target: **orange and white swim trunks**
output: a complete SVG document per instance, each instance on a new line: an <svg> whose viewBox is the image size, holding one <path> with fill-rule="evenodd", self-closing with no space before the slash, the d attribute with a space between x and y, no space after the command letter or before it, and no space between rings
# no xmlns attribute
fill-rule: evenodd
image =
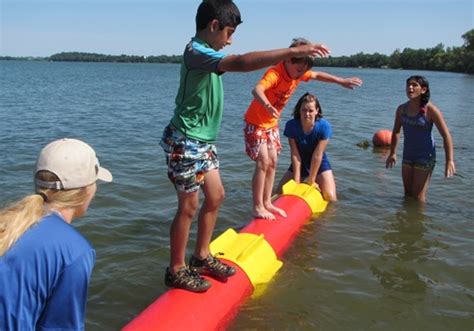
<svg viewBox="0 0 474 331"><path fill-rule="evenodd" d="M261 127L245 122L244 123L244 129L245 149L246 153L251 159L255 161L257 159L260 149L263 144L267 144L266 145L269 150L275 149L278 155L281 150L281 145L279 131L279 127L275 126L270 128L265 128Z"/></svg>

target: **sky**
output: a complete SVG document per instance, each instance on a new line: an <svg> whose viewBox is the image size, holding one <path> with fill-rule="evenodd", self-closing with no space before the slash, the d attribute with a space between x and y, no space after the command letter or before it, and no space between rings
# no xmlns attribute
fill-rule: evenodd
<svg viewBox="0 0 474 331"><path fill-rule="evenodd" d="M376 52L389 55L397 49L412 48L416 49L433 47L441 43L446 47L458 47L463 45L462 34L474 28L474 0L286 0L234 0L241 12L243 22L234 34L233 43L222 51L227 54L237 54L258 50L288 47L293 37L303 37L317 43L323 43L329 47L333 56L353 55L360 52L372 54ZM66 51L74 51L116 55L181 55L185 45L195 33L195 12L201 0L0 0L0 56L47 56Z"/></svg>

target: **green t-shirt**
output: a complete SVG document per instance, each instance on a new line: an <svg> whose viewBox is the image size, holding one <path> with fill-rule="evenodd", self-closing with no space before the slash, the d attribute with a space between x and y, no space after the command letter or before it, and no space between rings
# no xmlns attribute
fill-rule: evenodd
<svg viewBox="0 0 474 331"><path fill-rule="evenodd" d="M180 82L178 93L175 100L176 104L174 115L171 120L171 124L186 136L190 138L205 142L215 142L220 128L223 110L223 88L221 76L222 72L218 72L218 64L225 55L212 49L208 44L197 38L193 38L187 46L183 55L183 60L181 65Z"/></svg>

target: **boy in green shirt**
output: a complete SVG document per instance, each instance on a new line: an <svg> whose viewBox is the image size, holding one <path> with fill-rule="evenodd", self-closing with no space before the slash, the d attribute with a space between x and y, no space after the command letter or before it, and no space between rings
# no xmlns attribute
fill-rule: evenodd
<svg viewBox="0 0 474 331"><path fill-rule="evenodd" d="M219 208L224 198L224 190L219 171L219 162L215 145L221 122L223 109L223 89L221 75L226 72L244 72L256 70L275 64L288 58L310 56L325 56L329 54L328 48L319 44L310 44L297 47L247 53L242 55L225 55L219 51L232 43L233 33L242 21L239 10L232 0L204 0L198 8L196 18L196 36L186 45L181 66L181 76L174 114L168 126L164 130L161 145L165 151L169 178L175 186L178 199L178 208L170 228L170 264L165 273L165 284L169 287L180 288L195 292L204 292L211 286L210 282L200 275L205 274L218 279L224 280L236 273L235 268L224 263L210 254L209 246L217 218ZM189 267L185 262L185 253L191 224L199 206L199 191L201 187L205 197L199 212L196 246L189 262Z"/></svg>

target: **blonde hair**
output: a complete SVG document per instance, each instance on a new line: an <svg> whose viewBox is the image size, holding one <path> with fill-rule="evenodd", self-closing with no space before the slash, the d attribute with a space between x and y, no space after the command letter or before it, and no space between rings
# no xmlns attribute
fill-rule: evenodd
<svg viewBox="0 0 474 331"><path fill-rule="evenodd" d="M52 211L67 208L75 209L80 207L86 202L89 193L86 187L77 189L65 190L46 189L36 186L36 194L29 195L18 201L0 210L0 256L3 256L24 233L31 227L38 223L41 218ZM43 181L52 182L59 180L56 175L48 171L40 171L36 174L36 178Z"/></svg>

